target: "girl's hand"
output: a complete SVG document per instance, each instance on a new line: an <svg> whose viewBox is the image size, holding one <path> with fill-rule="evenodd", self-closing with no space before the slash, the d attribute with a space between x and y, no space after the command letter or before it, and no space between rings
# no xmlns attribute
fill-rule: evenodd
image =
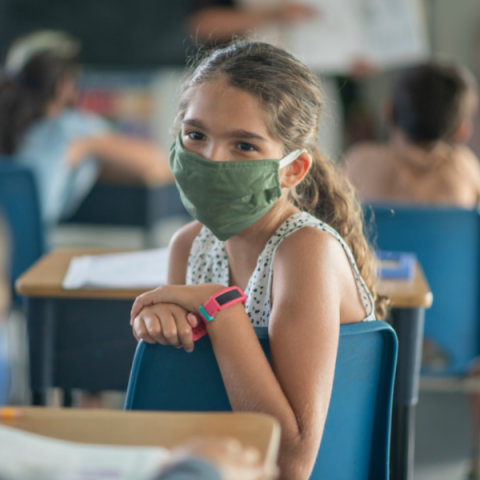
<svg viewBox="0 0 480 480"><path fill-rule="evenodd" d="M204 305L210 298L214 294L219 292L225 288L225 286L214 284L198 284L200 285L178 286L161 286L154 290L141 295L137 297L132 307L130 324L132 325L135 319L145 307L149 307L154 305L166 303L178 305L188 312L197 315L199 307ZM198 325L192 317L192 321L196 324L190 326L194 327Z"/></svg>
<svg viewBox="0 0 480 480"><path fill-rule="evenodd" d="M268 480L276 478L278 473L275 467L266 468L260 461L259 451L251 447L245 447L237 439L229 438L199 437L190 440L173 450L173 464L194 457L199 457L214 463L220 471L224 480Z"/></svg>
<svg viewBox="0 0 480 480"><path fill-rule="evenodd" d="M163 345L172 345L177 348L183 348L188 352L193 351L194 345L192 334L192 327L187 320L188 311L178 305L166 303L160 303L142 309L138 315L131 322L134 336L138 341L143 340L149 344L159 343Z"/></svg>

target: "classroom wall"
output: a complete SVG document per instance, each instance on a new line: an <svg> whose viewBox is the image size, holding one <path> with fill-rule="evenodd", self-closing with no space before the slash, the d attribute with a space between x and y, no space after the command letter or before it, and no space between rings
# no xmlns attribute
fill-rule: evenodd
<svg viewBox="0 0 480 480"><path fill-rule="evenodd" d="M431 30L430 35L433 53L448 56L464 64L472 70L477 70L478 66L475 63L475 53L474 46L476 39L480 33L480 0L429 0L430 6L430 26Z"/></svg>

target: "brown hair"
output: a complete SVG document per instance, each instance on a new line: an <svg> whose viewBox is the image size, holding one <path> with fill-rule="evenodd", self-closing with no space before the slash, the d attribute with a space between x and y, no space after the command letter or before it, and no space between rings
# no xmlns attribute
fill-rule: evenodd
<svg viewBox="0 0 480 480"><path fill-rule="evenodd" d="M48 51L35 54L15 76L0 75L0 155L14 155L24 133L33 122L43 117L45 108L56 95L56 89L60 81L68 75L76 75L79 69L78 59L75 55L70 58L65 58Z"/></svg>
<svg viewBox="0 0 480 480"><path fill-rule="evenodd" d="M463 120L470 119L474 116L478 101L477 87L475 79L471 73L464 67L454 63L437 61L419 65L403 70L398 76L392 96L393 112L393 124L398 128L413 142L435 142L443 139L448 140Z"/></svg>
<svg viewBox="0 0 480 480"><path fill-rule="evenodd" d="M375 291L375 274L373 257L363 231L363 213L350 183L336 171L334 165L323 158L316 147L322 104L322 97L318 78L296 58L285 51L270 44L255 42L236 42L226 47L211 51L197 66L185 84L179 107L179 119L183 118L191 95L195 88L213 79L226 78L230 85L250 93L260 101L268 113L269 128L274 137L283 141L286 152L306 148L313 156L313 164L305 178L290 194L291 201L300 209L308 212L330 225L342 236L354 255L359 271L376 300L376 317L382 319L385 313L384 299L377 299Z"/></svg>

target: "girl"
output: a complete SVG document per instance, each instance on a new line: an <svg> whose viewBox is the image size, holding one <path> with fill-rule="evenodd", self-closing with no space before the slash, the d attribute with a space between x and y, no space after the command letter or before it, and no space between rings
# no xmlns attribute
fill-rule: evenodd
<svg viewBox="0 0 480 480"><path fill-rule="evenodd" d="M171 243L168 285L138 297L132 309L131 321L135 338L193 350L192 329L204 324L199 314L215 316L207 328L233 410L263 412L274 416L281 422L282 440L279 461L282 477L293 480L308 479L315 462L327 413L333 380L340 324L375 320L375 299L372 257L362 231L361 211L350 188L318 153L316 145L322 100L317 78L299 61L283 50L268 44L244 42L212 52L195 70L186 85L180 104L181 131L171 150L170 164L185 205L197 220L178 232ZM268 326L271 351L271 367L266 359L252 326ZM219 304L237 296L228 307L215 314L206 301L220 293ZM223 292L226 286L237 286L246 293L245 308L238 302L241 292Z"/></svg>
<svg viewBox="0 0 480 480"><path fill-rule="evenodd" d="M132 173L155 179L170 179L171 176L164 153L148 142L113 133L103 119L74 108L78 92L76 85L80 69L77 53L79 47L76 41L69 36L60 32L36 32L16 42L9 53L3 74L0 78L0 155L7 159L14 154L16 161L31 168L37 180L42 217L47 228L53 226L63 217L71 215L96 181L99 171L98 159L126 168Z"/></svg>

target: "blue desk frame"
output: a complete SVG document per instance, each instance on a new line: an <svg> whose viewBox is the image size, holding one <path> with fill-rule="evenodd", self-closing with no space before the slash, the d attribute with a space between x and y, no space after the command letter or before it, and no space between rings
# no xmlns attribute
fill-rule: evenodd
<svg viewBox="0 0 480 480"><path fill-rule="evenodd" d="M390 323L396 332L399 344L393 403L390 458L390 480L413 480L415 433L415 411L418 399L424 325L424 316L425 310L422 306L418 308L392 308Z"/></svg>

